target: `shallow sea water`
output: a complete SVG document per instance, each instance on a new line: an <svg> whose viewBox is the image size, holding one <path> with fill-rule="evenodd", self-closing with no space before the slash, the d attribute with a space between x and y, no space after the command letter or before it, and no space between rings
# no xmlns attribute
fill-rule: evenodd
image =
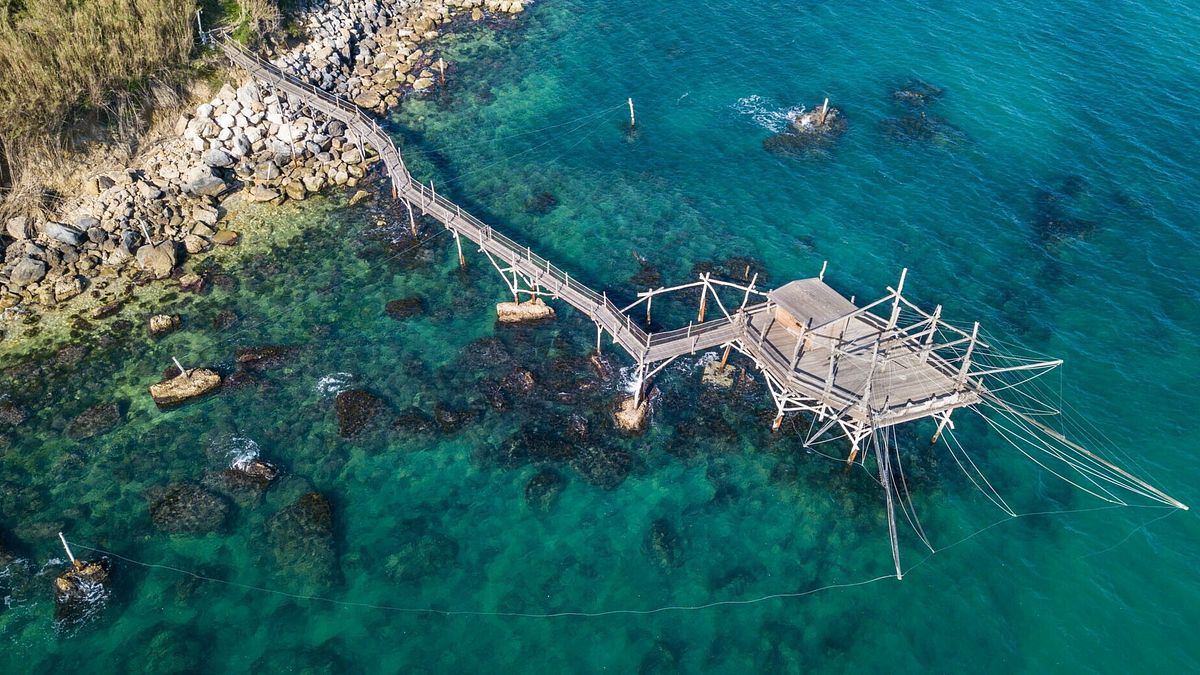
<svg viewBox="0 0 1200 675"><path fill-rule="evenodd" d="M881 670L1197 670L1200 653L1184 636L1200 617L1196 518L1189 513L1105 506L1027 462L972 415L962 415L955 434L1017 511L1038 515L1006 521L978 494L924 424L899 432L916 507L935 555L901 522L905 578L855 585L891 573L882 494L871 473L801 448L802 419L770 434L771 404L759 381L734 394L700 388L698 358L673 364L659 379L651 430L636 439L615 434L605 412L623 386L618 373L598 384L587 362L595 329L567 308L554 323L516 330L494 326L492 306L506 291L485 258L469 251L461 272L449 237L436 234L414 249L402 210L378 202L347 208L340 196L268 212L290 233L268 253L212 269L234 279L206 295L163 299L185 317L184 330L152 343L110 324L82 347L39 356L0 355L0 387L35 415L18 429L0 430L0 535L21 557L0 580L11 601L0 610L3 670L336 672ZM1067 361L1047 383L1143 474L1186 503L1200 502L1194 448L1200 281L1195 116L1200 106L1197 16L1184 4L998 3L597 3L547 0L505 33L474 29L445 39L451 84L438 97L410 101L390 120L415 175L595 287L630 302L640 254L671 284L690 280L694 264L744 256L763 262L771 284L814 274L829 260L828 281L848 295L878 297L906 266L911 296L963 325L978 319L991 335ZM234 504L220 533L168 536L153 527L145 490L217 471L252 443L285 474L259 501ZM230 582L219 583L115 559L114 595L101 615L71 635L55 632L49 591L60 528L84 545ZM287 361L237 389L164 413L144 393L172 358L232 370L235 349L269 344L297 347ZM387 401L389 419L411 408L476 411L477 417L454 433L411 434L382 427L352 440L339 438L332 397L343 387L365 388ZM311 489L332 500L335 556L299 568L277 565L279 513ZM762 148L787 111L827 97L846 112L850 128L828 152L794 158ZM895 140L884 121L909 113L890 93L914 77L945 90L926 112L948 122L939 142ZM541 614L690 606L823 589L815 594L693 610L555 618L429 615L402 608ZM586 480L576 459L531 460L512 447L622 458L629 475L611 490ZM124 422L112 432L80 443L65 436L69 420L89 405L121 400ZM566 480L561 497L543 513L525 502L526 482L547 467ZM514 366L532 370L536 387L495 411L489 392ZM389 299L420 296L424 314L399 322L384 313ZM575 413L587 418L586 441L557 438ZM683 307L662 307L659 321L688 321ZM639 127L629 134L625 98L634 98ZM239 319L224 330L213 325L223 310Z"/></svg>

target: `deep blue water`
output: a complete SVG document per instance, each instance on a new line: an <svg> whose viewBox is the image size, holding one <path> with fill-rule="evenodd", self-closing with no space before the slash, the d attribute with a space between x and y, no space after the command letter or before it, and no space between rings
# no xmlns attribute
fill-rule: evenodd
<svg viewBox="0 0 1200 675"><path fill-rule="evenodd" d="M222 266L238 283L173 300L187 327L160 342L91 342L79 353L0 360L11 398L36 412L2 449L0 529L29 562L18 571L27 586L0 615L6 670L282 671L681 670L1195 671L1200 653L1186 636L1199 617L1197 522L1190 512L1106 507L1034 466L968 413L954 433L1019 513L1038 514L1009 521L977 493L924 424L900 432L917 508L935 556L901 523L905 579L867 582L891 572L881 491L869 473L801 448L793 423L770 435L771 404L760 384L739 395L702 390L694 360L664 372L649 433L626 439L605 426L619 376L587 392L592 326L566 309L552 325L514 330L494 327L491 303L505 298L503 285L478 254L461 273L445 235L411 252L395 208L329 199L267 213L283 230L274 252ZM1184 3L675 3L545 1L504 34L475 29L446 39L451 84L439 96L407 103L391 120L415 175L613 297L632 298L640 254L671 284L690 280L694 264L743 256L762 262L773 284L814 274L829 261L828 281L849 296L879 297L907 266L909 295L963 325L978 319L992 336L1066 360L1044 390L1071 403L1074 428L1185 503L1200 502L1195 458L1200 277L1196 232L1200 17ZM144 491L174 481L199 481L222 466L250 438L286 475L260 499L232 507L219 533L167 536L153 527ZM102 614L73 636L55 634L44 566L55 555L58 528L80 543L247 586L225 585L117 559L114 597ZM288 362L242 387L165 414L144 393L173 356L229 369L238 346L295 345ZM396 415L410 408L477 410L480 415L453 433L379 430L353 440L339 439L330 386L368 388ZM828 98L848 116L848 131L824 152L782 157L762 147L790 110ZM304 566L281 564L293 536L280 512L312 489L332 501L332 548L308 548ZM811 595L645 615L542 618L426 615L396 607L540 614L689 606L819 590ZM943 90L924 110L934 138L895 138L893 119L914 114L891 95L913 79ZM115 431L81 443L64 437L67 421L90 404L122 400L125 420ZM609 490L586 480L577 455L599 449L627 460L629 475ZM538 386L496 411L490 384L518 365L532 371ZM530 477L547 467L566 481L561 497L544 513L523 498ZM421 296L425 315L397 323L382 311L390 298ZM576 459L514 457L511 447L571 447ZM588 440L558 439L574 412L587 418ZM495 335L512 361L501 364L477 340ZM241 317L227 329L212 324L221 309ZM637 131L628 133L627 97L636 104ZM288 597L314 594L357 606Z"/></svg>

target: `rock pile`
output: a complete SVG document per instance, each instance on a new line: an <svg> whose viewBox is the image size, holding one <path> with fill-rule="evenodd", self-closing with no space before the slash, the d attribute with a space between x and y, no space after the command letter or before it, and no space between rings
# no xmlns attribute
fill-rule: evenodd
<svg viewBox="0 0 1200 675"><path fill-rule="evenodd" d="M329 186L356 186L378 156L340 122L309 113L301 102L251 81L236 87L226 84L211 98L180 117L168 139L154 145L127 169L96 175L86 181L81 194L65 201L54 214L16 217L0 224L0 312L18 305L57 305L91 290L96 298L115 290L117 278L137 283L171 276L189 255L201 254L216 245L237 243L238 234L222 228L223 198L240 189L248 201L277 203L302 199ZM405 92L429 90L444 75L445 63L420 45L444 32L456 16L484 19L484 12L505 15L523 12L524 2L505 0L335 0L305 7L299 18L311 39L274 57L278 66L377 113L397 104Z"/></svg>

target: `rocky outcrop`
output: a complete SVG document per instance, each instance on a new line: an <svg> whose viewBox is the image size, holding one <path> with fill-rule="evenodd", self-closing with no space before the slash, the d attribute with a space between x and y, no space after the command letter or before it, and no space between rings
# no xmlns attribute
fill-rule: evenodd
<svg viewBox="0 0 1200 675"><path fill-rule="evenodd" d="M539 298L523 302L504 302L496 304L497 320L502 323L513 323L544 320L556 316L553 308L547 305Z"/></svg>
<svg viewBox="0 0 1200 675"><path fill-rule="evenodd" d="M543 468L531 477L525 488L525 499L527 504L535 510L545 512L550 510L557 501L560 495L565 488L566 482L561 474L551 468Z"/></svg>
<svg viewBox="0 0 1200 675"><path fill-rule="evenodd" d="M54 583L55 618L56 627L60 633L69 633L86 623L102 611L110 595L110 563L106 557L95 561L81 561L55 578Z"/></svg>
<svg viewBox="0 0 1200 675"><path fill-rule="evenodd" d="M181 326L181 317L177 315L158 314L150 317L147 324L148 333L153 337L160 337L176 330Z"/></svg>
<svg viewBox="0 0 1200 675"><path fill-rule="evenodd" d="M150 393L157 406L163 409L173 407L188 401L205 395L219 388L222 382L220 375L211 370L200 368L189 370L177 376L162 381L150 387Z"/></svg>
<svg viewBox="0 0 1200 675"><path fill-rule="evenodd" d="M89 292L104 303L115 300L114 293L148 279L162 279L172 275L190 257L238 242L238 234L220 227L225 211L221 201L241 189L247 200L274 203L303 199L330 186L354 187L364 179L378 155L340 122L313 114L303 102L264 88L248 79L239 86L227 85L177 119L173 135L153 144L126 169L100 173L86 180L80 193L63 201L56 212L21 216L4 221L0 234L0 310L19 305L57 305ZM444 78L446 63L424 44L442 33L454 18L463 14L478 22L487 13L506 15L523 12L525 3L504 0L332 0L305 6L296 17L310 41L285 51L267 47L278 66L306 81L377 112L396 105L408 92L433 90Z"/></svg>
<svg viewBox="0 0 1200 675"><path fill-rule="evenodd" d="M327 497L317 492L309 492L275 514L268 523L267 538L278 572L298 581L300 588L314 589L328 586L340 576L333 526L333 507Z"/></svg>
<svg viewBox="0 0 1200 675"><path fill-rule="evenodd" d="M383 400L364 390L358 389L351 389L339 393L335 400L335 409L338 423L339 435L345 438L353 438L364 432L376 418L386 410L387 406Z"/></svg>

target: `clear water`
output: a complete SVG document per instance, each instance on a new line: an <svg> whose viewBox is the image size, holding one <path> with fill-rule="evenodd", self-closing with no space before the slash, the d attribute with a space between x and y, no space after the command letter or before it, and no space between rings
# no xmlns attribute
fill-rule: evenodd
<svg viewBox="0 0 1200 675"><path fill-rule="evenodd" d="M0 467L0 528L27 563L8 566L23 584L0 612L3 670L355 672L501 670L935 670L1192 671L1200 661L1188 632L1199 618L1197 521L1190 513L1104 506L1027 463L966 414L956 434L1018 511L1054 513L1001 521L922 425L903 436L916 509L938 553L932 557L911 531L901 535L907 577L757 603L640 615L546 618L429 615L395 608L534 613L644 609L758 598L865 581L890 573L882 497L870 474L800 448L795 429L769 434L770 405L761 389L742 396L702 391L693 360L663 374L651 431L631 440L607 429L605 409L621 385L615 378L571 405L558 399L588 380L592 326L567 310L550 326L496 329L490 304L504 298L503 286L479 255L460 273L447 236L408 252L401 214L389 205L347 208L335 198L255 215L279 223L272 251L223 264L237 287L161 300L185 316L185 330L154 343L108 327L76 351L4 355L0 386L36 415L6 437ZM632 297L637 252L659 268L667 282L686 281L695 263L746 255L764 261L773 282L811 275L828 259L830 282L849 295L876 296L907 266L912 296L963 323L978 319L994 334L1067 361L1052 384L1137 466L1183 502L1200 503L1194 457L1200 263L1196 239L1200 24L1187 4L1055 3L655 3L551 1L534 6L518 32L471 31L446 40L452 83L444 97L407 104L392 120L414 174L612 296ZM258 502L234 506L221 533L167 536L151 525L144 491L177 480L197 481L248 449L246 438L286 473ZM115 593L104 613L70 637L54 632L49 587L59 528L84 544L242 585L222 584L115 560ZM230 369L236 347L287 344L299 351L253 384L164 414L144 394L172 358ZM573 411L591 419L590 447L630 453L630 475L612 490L591 484L567 461L504 463L499 452L516 433L563 426ZM332 395L345 386L369 388L395 411L445 404L484 412L455 434L413 435L383 430L349 442L338 437ZM271 521L301 494L315 488L332 499L336 556L331 574L277 567ZM829 96L850 118L848 133L824 156L778 157L761 147L785 112ZM890 91L914 77L945 90L928 111L956 127L951 143L895 142L880 125L904 111ZM540 386L501 413L487 406L487 383L511 368L480 365L474 340L495 334ZM127 402L122 426L83 443L65 438L66 423L85 407L112 399ZM567 480L561 498L543 514L525 503L525 483L547 465ZM1081 233L1048 241L1037 204L1040 189L1055 193L1060 215L1092 223ZM390 298L422 296L426 315L398 323L382 311ZM675 533L671 554L651 545L656 520ZM527 207L543 191L558 203L542 215ZM634 97L639 129L628 135L626 97ZM222 309L241 318L226 330L212 328ZM351 606L282 595L319 595Z"/></svg>

